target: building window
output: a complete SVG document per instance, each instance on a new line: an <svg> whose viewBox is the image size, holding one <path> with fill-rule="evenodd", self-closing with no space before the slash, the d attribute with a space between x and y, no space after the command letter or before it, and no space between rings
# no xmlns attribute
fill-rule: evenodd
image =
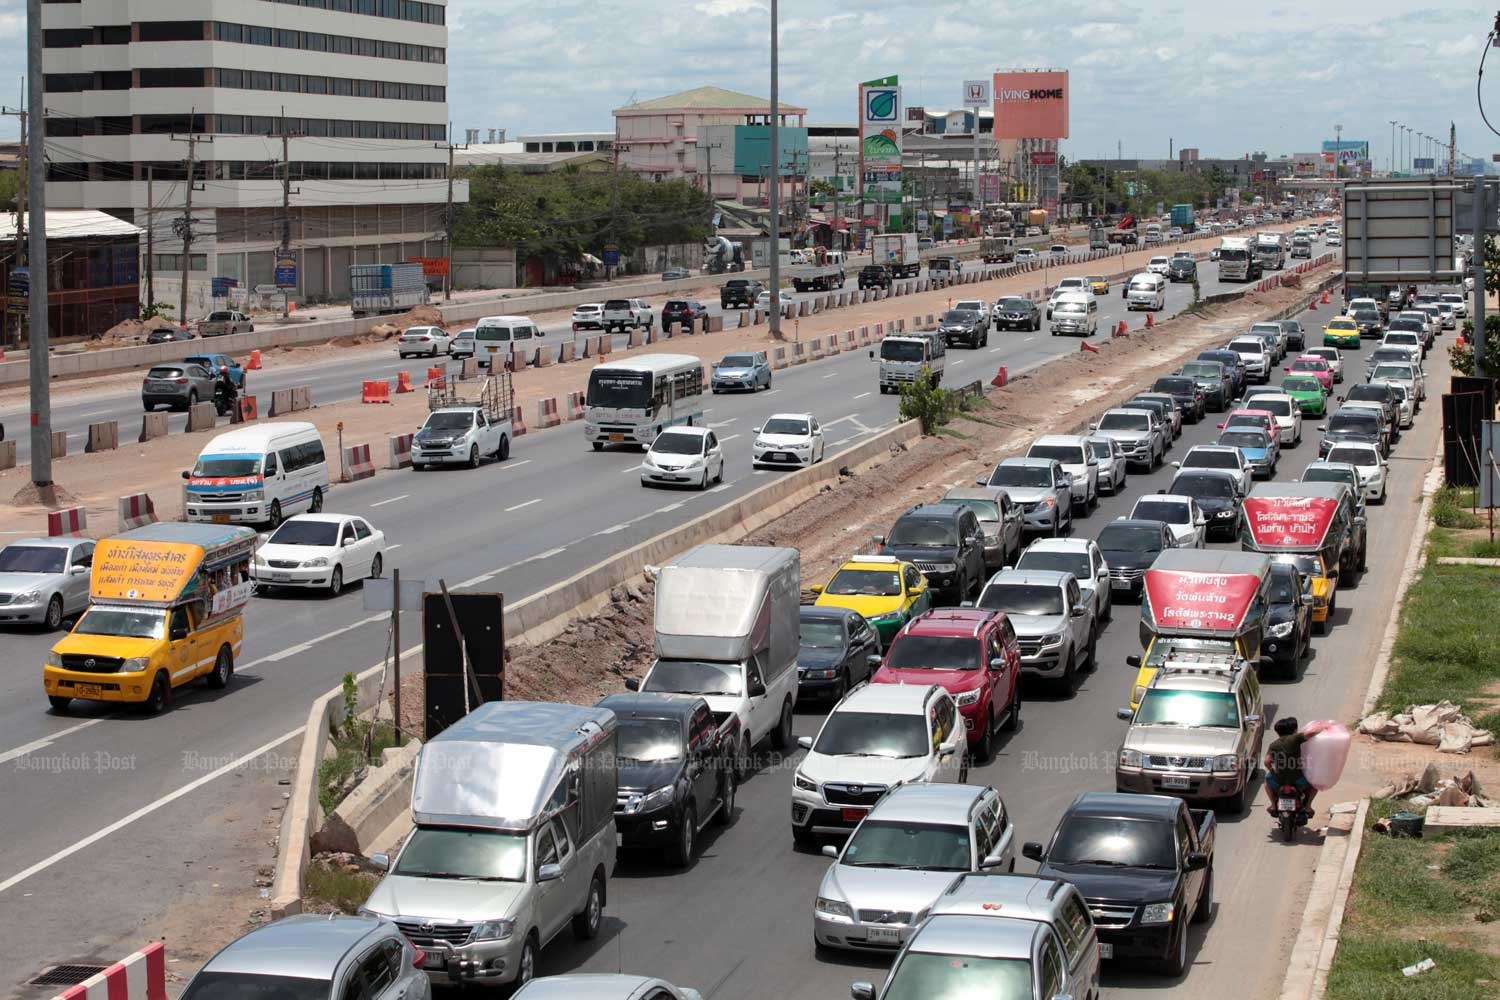
<svg viewBox="0 0 1500 1000"><path fill-rule="evenodd" d="M202 68L193 67L189 68L148 68L138 70L138 86L142 88L170 88L203 87L206 82L206 71Z"/></svg>
<svg viewBox="0 0 1500 1000"><path fill-rule="evenodd" d="M97 36L97 44L106 45L129 44L131 40L131 27L127 25L109 25L96 28Z"/></svg>
<svg viewBox="0 0 1500 1000"><path fill-rule="evenodd" d="M138 41L143 42L203 41L208 36L205 32L205 21L143 21L138 23Z"/></svg>
<svg viewBox="0 0 1500 1000"><path fill-rule="evenodd" d="M92 29L46 29L43 33L43 48L77 48L92 42L93 34Z"/></svg>
<svg viewBox="0 0 1500 1000"><path fill-rule="evenodd" d="M183 254L153 254L153 265L156 271L182 271ZM189 271L208 271L207 254L190 254Z"/></svg>
<svg viewBox="0 0 1500 1000"><path fill-rule="evenodd" d="M440 25L445 23L445 8L440 5L413 0L273 0L284 4L340 12L400 19L414 22ZM76 2L76 0L47 0L47 2Z"/></svg>

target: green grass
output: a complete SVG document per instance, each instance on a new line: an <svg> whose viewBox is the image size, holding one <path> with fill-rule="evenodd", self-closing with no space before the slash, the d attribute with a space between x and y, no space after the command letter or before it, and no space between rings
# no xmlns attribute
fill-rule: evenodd
<svg viewBox="0 0 1500 1000"><path fill-rule="evenodd" d="M1500 659L1493 655L1500 633L1500 575L1492 568L1464 566L1440 566L1430 562L1407 592L1394 652L1392 669L1381 697L1381 707L1396 709L1448 699L1468 707L1500 678Z"/></svg>
<svg viewBox="0 0 1500 1000"><path fill-rule="evenodd" d="M1486 525L1486 520L1468 509L1473 506L1472 489L1461 490L1451 487L1443 487L1434 496L1432 510L1433 521L1440 528L1477 528Z"/></svg>
<svg viewBox="0 0 1500 1000"><path fill-rule="evenodd" d="M369 722L355 718L350 726L341 728L330 734L337 752L320 761L318 776L319 800L325 815L331 814L363 776L369 765L378 764L383 750L397 745L393 724L384 720L377 724L372 736ZM368 754L364 751L367 738L370 742Z"/></svg>
<svg viewBox="0 0 1500 1000"><path fill-rule="evenodd" d="M305 875L304 908L309 912L320 912L329 906L342 913L355 914L369 897L379 879L374 874L362 872L351 872L316 859L308 865Z"/></svg>
<svg viewBox="0 0 1500 1000"><path fill-rule="evenodd" d="M1496 972L1497 957L1483 951L1395 937L1378 929L1350 933L1347 926L1340 939L1338 951L1328 977L1326 997L1330 1000L1477 1000L1500 997L1500 979ZM1436 968L1408 979L1400 970L1429 957L1436 963Z"/></svg>

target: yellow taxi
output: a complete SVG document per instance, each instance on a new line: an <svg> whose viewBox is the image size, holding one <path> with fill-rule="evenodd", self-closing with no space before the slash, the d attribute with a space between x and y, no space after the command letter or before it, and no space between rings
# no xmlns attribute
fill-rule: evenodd
<svg viewBox="0 0 1500 1000"><path fill-rule="evenodd" d="M1360 331L1357 323L1351 318L1341 316L1332 318L1323 329L1323 347L1349 348L1358 349L1360 345Z"/></svg>
<svg viewBox="0 0 1500 1000"><path fill-rule="evenodd" d="M1200 663L1219 661L1237 661L1245 658L1241 640L1168 635L1151 637L1144 654L1126 656L1127 665L1138 668L1130 695L1130 706L1132 713L1136 710L1160 666L1167 661L1190 661Z"/></svg>
<svg viewBox="0 0 1500 1000"><path fill-rule="evenodd" d="M849 560L836 571L826 585L814 585L810 589L816 596L816 606L845 608L860 613L879 634L883 648L906 623L929 608L932 602L925 577L915 565L892 556L864 555Z"/></svg>
<svg viewBox="0 0 1500 1000"><path fill-rule="evenodd" d="M1110 286L1107 278L1099 275L1089 275L1086 279L1093 294L1098 295L1107 295Z"/></svg>

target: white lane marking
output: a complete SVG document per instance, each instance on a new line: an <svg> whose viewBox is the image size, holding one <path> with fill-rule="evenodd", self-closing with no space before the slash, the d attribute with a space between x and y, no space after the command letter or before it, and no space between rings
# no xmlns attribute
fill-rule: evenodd
<svg viewBox="0 0 1500 1000"><path fill-rule="evenodd" d="M241 766L246 762L267 753L304 732L305 726L288 732L267 742L245 754L237 756L222 766L141 807L133 812L62 849L21 871L0 883L0 894L146 816L168 805Z"/></svg>
<svg viewBox="0 0 1500 1000"><path fill-rule="evenodd" d="M1031 337L1024 338L1023 342L1029 342L1033 341L1038 338L1034 337Z"/></svg>
<svg viewBox="0 0 1500 1000"><path fill-rule="evenodd" d="M964 363L965 359L955 359L953 362L954 366Z"/></svg>
<svg viewBox="0 0 1500 1000"><path fill-rule="evenodd" d="M514 468L530 464L533 460L528 458L523 460L503 463L501 466L502 469L510 468Z"/></svg>
<svg viewBox="0 0 1500 1000"><path fill-rule="evenodd" d="M720 438L719 440L721 444L734 440L741 437L742 435L737 433L729 436Z"/></svg>
<svg viewBox="0 0 1500 1000"><path fill-rule="evenodd" d="M781 392L782 390L778 388L774 388L766 391L763 395L767 396Z"/></svg>
<svg viewBox="0 0 1500 1000"><path fill-rule="evenodd" d="M503 509L505 513L513 512L538 503L542 502L542 498L536 498L531 500L505 508Z"/></svg>
<svg viewBox="0 0 1500 1000"><path fill-rule="evenodd" d="M107 409L103 410L96 410L83 413L78 415L79 419L85 419L96 416L105 415L115 411Z"/></svg>
<svg viewBox="0 0 1500 1000"><path fill-rule="evenodd" d="M717 429L728 426L736 422L738 418L732 418L722 421L710 422L708 426L713 429Z"/></svg>
<svg viewBox="0 0 1500 1000"><path fill-rule="evenodd" d="M869 396L873 394L870 390L852 397L853 400L858 400Z"/></svg>
<svg viewBox="0 0 1500 1000"><path fill-rule="evenodd" d="M839 373L835 372L822 376L822 379L825 380L837 377Z"/></svg>
<svg viewBox="0 0 1500 1000"><path fill-rule="evenodd" d="M277 662L290 656L305 652L319 643L346 633L364 625L384 620L386 616L381 613L357 620L293 646L276 651L244 664L236 665L236 671L242 673L249 671L262 664L270 662Z"/></svg>
<svg viewBox="0 0 1500 1000"><path fill-rule="evenodd" d="M620 474L638 474L641 469L641 465L636 465L621 470Z"/></svg>
<svg viewBox="0 0 1500 1000"><path fill-rule="evenodd" d="M405 494L369 504L369 507L374 508L380 507L392 503L409 498L410 494Z"/></svg>
<svg viewBox="0 0 1500 1000"><path fill-rule="evenodd" d="M727 482L711 488L708 492L711 493L719 493L724 491L730 489L733 483Z"/></svg>
<svg viewBox="0 0 1500 1000"><path fill-rule="evenodd" d="M989 350L990 354L1000 353L1003 349L1002 347L998 347Z"/></svg>
<svg viewBox="0 0 1500 1000"><path fill-rule="evenodd" d="M622 522L605 529L602 529L594 533L595 536L617 533L624 530L629 526L629 522Z"/></svg>
<svg viewBox="0 0 1500 1000"><path fill-rule="evenodd" d="M387 552L393 551L402 547L404 543L399 543L395 544L386 546L384 551Z"/></svg>
<svg viewBox="0 0 1500 1000"><path fill-rule="evenodd" d="M105 720L108 716L88 720L51 733L39 739L0 754L0 765L44 748L66 736L97 724Z"/></svg>

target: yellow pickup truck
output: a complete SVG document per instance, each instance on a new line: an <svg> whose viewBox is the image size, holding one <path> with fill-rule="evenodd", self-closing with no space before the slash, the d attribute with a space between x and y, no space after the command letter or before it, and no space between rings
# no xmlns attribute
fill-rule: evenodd
<svg viewBox="0 0 1500 1000"><path fill-rule="evenodd" d="M254 588L248 573L257 540L254 530L236 526L162 522L99 541L93 558L89 605L70 633L48 651L43 677L46 696L54 711L65 712L74 699L135 704L154 715L168 708L174 690L201 677L213 689L227 686L243 644L242 611Z"/></svg>

